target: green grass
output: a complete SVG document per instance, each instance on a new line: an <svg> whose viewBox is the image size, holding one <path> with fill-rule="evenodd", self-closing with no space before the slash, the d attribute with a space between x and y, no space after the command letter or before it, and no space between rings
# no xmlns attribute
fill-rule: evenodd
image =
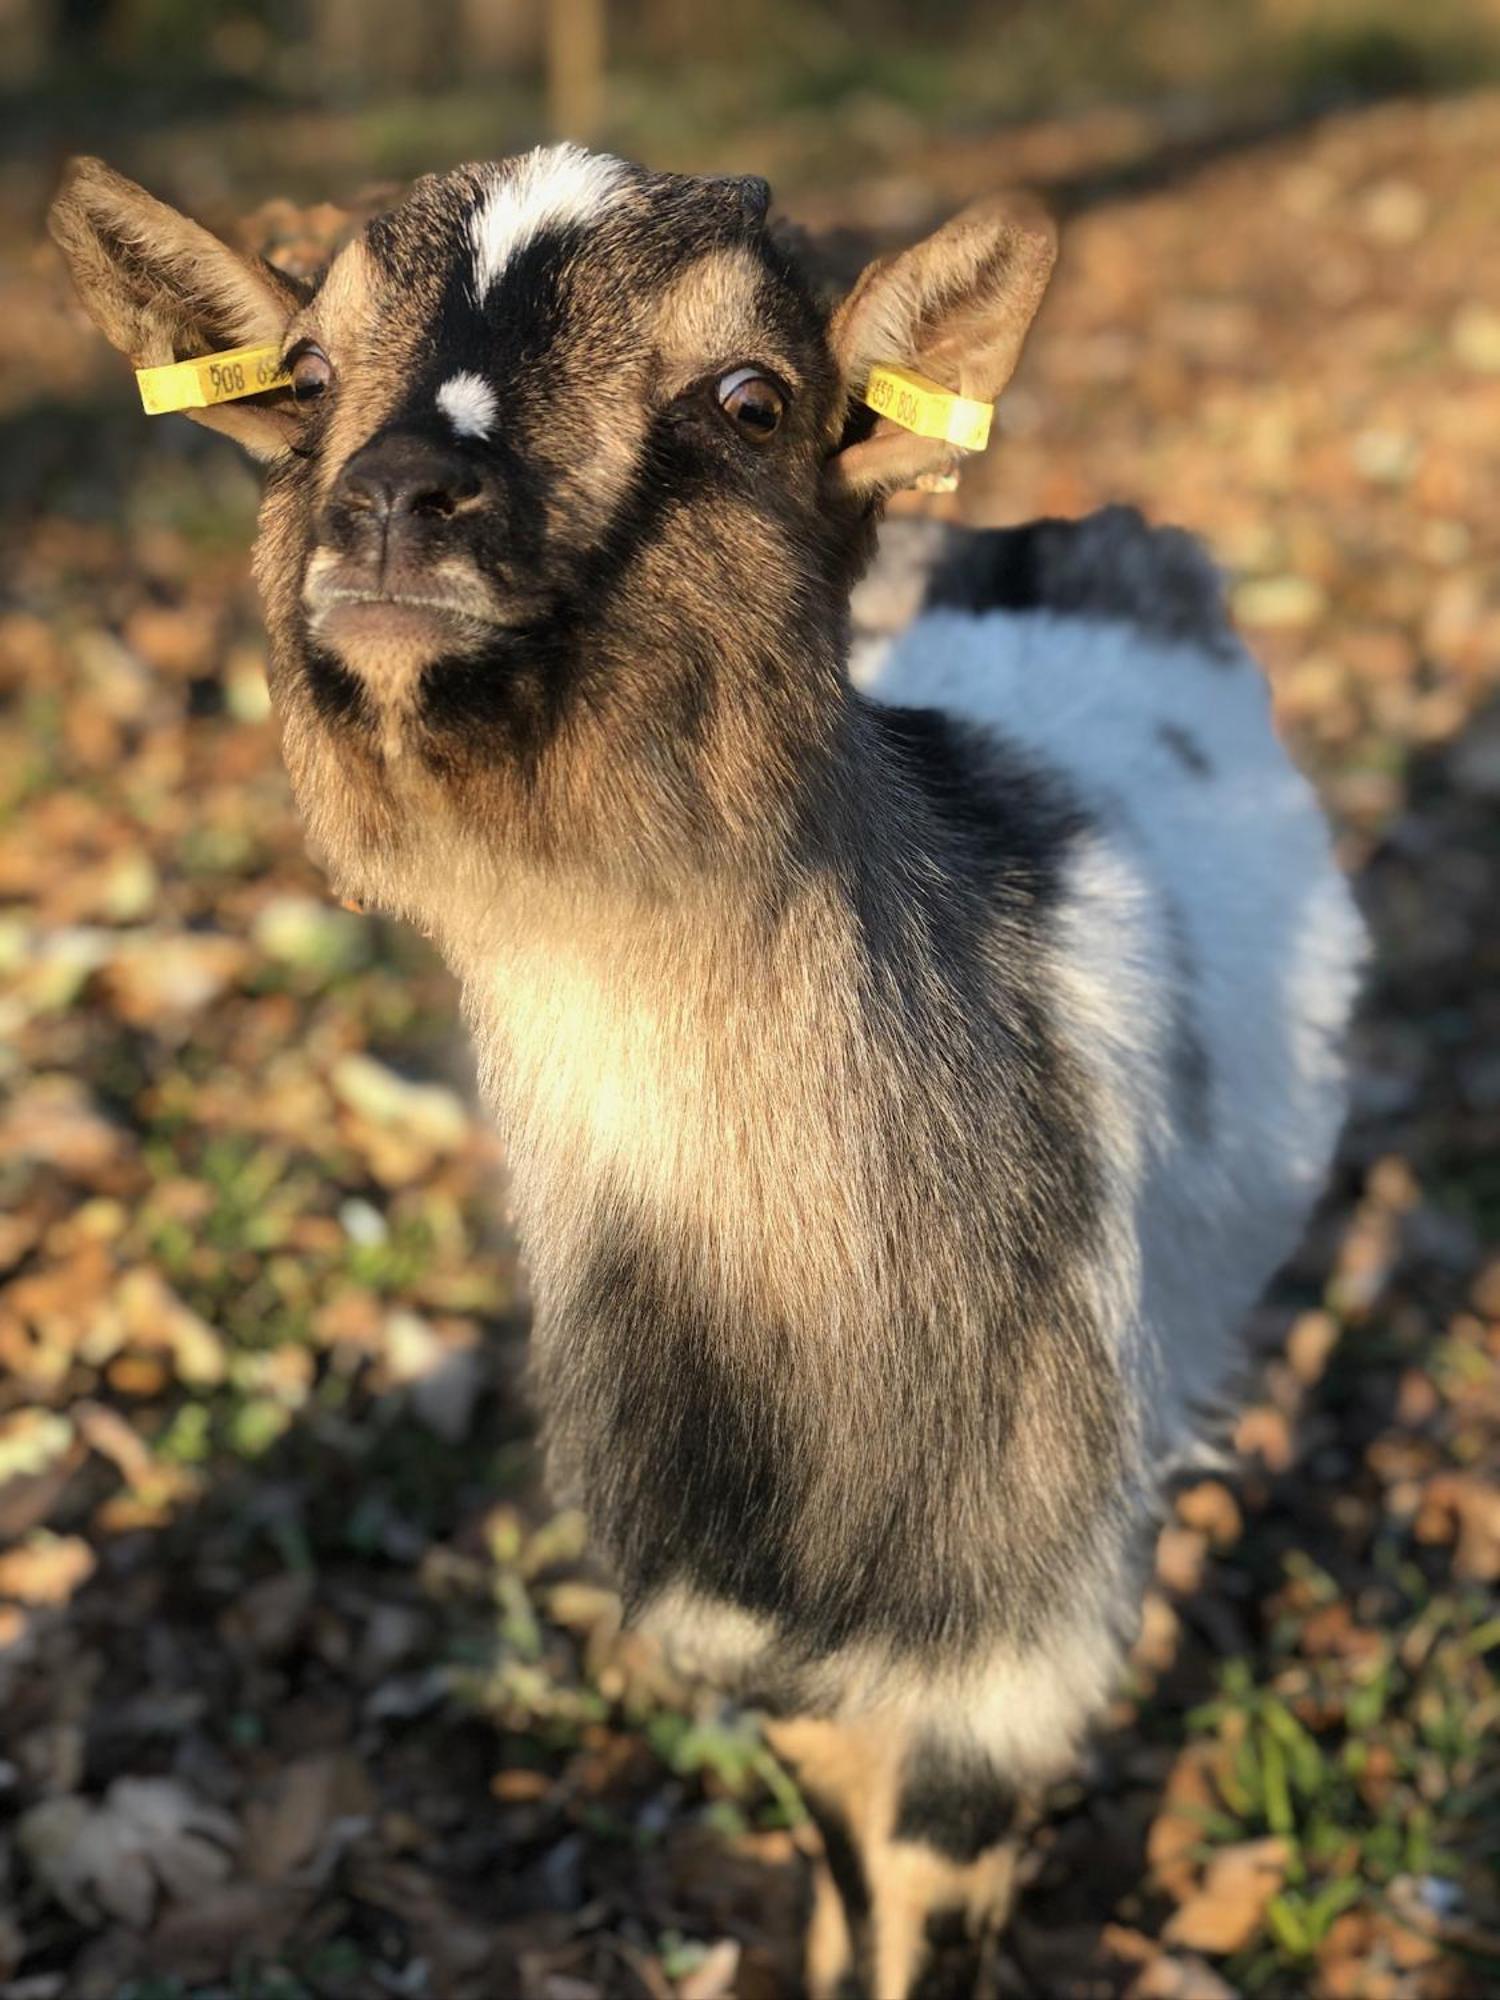
<svg viewBox="0 0 1500 2000"><path fill-rule="evenodd" d="M1299 1608L1273 1627L1267 1657L1256 1667L1242 1658L1223 1665L1219 1694L1188 1717L1190 1736L1218 1744L1217 1804L1203 1822L1203 1857L1220 1846L1274 1834L1287 1843L1290 1857L1285 1884L1268 1908L1263 1935L1225 1968L1232 1983L1249 1995L1297 1990L1339 1915L1363 1907L1388 1911L1390 1886L1401 1876L1457 1878L1483 1854L1500 1851L1500 1770L1473 1723L1500 1699L1500 1622L1482 1593L1429 1593L1419 1570L1408 1561L1396 1568L1406 1601L1372 1627L1370 1649L1356 1657L1306 1658L1297 1650L1306 1615L1339 1602L1338 1586L1305 1558L1290 1558L1286 1565Z"/></svg>

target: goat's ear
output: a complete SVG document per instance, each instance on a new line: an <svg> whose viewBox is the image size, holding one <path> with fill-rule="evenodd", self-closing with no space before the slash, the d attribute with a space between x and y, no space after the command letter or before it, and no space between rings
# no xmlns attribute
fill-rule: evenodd
<svg viewBox="0 0 1500 2000"><path fill-rule="evenodd" d="M916 246L868 265L832 318L829 337L850 398L859 398L872 367L879 363L904 365L965 396L991 402L1000 395L1016 366L1027 331L1040 303L1056 256L1055 234L1046 220L987 199L970 207ZM884 419L851 426L855 436L828 461L833 490L858 499L876 499L922 474L947 468L955 456L951 445L912 434Z"/></svg>
<svg viewBox="0 0 1500 2000"><path fill-rule="evenodd" d="M99 160L85 157L72 160L47 218L85 308L100 330L137 367L153 366L242 346L278 343L303 298L296 283L261 260L242 255ZM299 414L288 390L185 412L195 420L227 434L260 458L278 456L298 434Z"/></svg>

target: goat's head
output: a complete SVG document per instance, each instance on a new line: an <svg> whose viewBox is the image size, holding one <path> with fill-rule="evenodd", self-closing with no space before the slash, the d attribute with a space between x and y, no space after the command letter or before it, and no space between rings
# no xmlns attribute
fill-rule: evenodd
<svg viewBox="0 0 1500 2000"><path fill-rule="evenodd" d="M269 466L257 565L273 642L273 689L300 804L339 881L354 892L409 909L429 899L412 884L456 852L650 871L789 821L798 772L835 724L847 592L884 495L948 458L948 447L878 422L856 399L873 362L907 363L974 397L994 398L1010 373L1051 266L1050 235L981 205L912 250L872 265L832 311L767 220L764 182L656 174L562 146L423 180L304 285L236 252L96 161L73 165L51 219L88 311L138 367L252 343L274 344L289 364L292 386L191 414L237 439Z"/></svg>

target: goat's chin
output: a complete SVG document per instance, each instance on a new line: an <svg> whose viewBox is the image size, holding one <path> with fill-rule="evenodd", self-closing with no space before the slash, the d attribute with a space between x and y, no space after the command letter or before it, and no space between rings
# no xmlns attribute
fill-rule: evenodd
<svg viewBox="0 0 1500 2000"><path fill-rule="evenodd" d="M374 689L395 692L409 685L423 669L440 659L461 656L475 650L484 630L474 621L430 606L384 600L338 602L326 608L313 621L313 633L319 645L333 654Z"/></svg>

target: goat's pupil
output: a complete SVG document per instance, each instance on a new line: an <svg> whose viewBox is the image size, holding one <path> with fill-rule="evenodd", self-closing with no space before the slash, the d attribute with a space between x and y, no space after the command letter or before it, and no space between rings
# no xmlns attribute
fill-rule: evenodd
<svg viewBox="0 0 1500 2000"><path fill-rule="evenodd" d="M720 383L720 403L725 413L747 435L757 440L769 437L779 425L783 411L783 399L775 385L764 377L742 369Z"/></svg>

